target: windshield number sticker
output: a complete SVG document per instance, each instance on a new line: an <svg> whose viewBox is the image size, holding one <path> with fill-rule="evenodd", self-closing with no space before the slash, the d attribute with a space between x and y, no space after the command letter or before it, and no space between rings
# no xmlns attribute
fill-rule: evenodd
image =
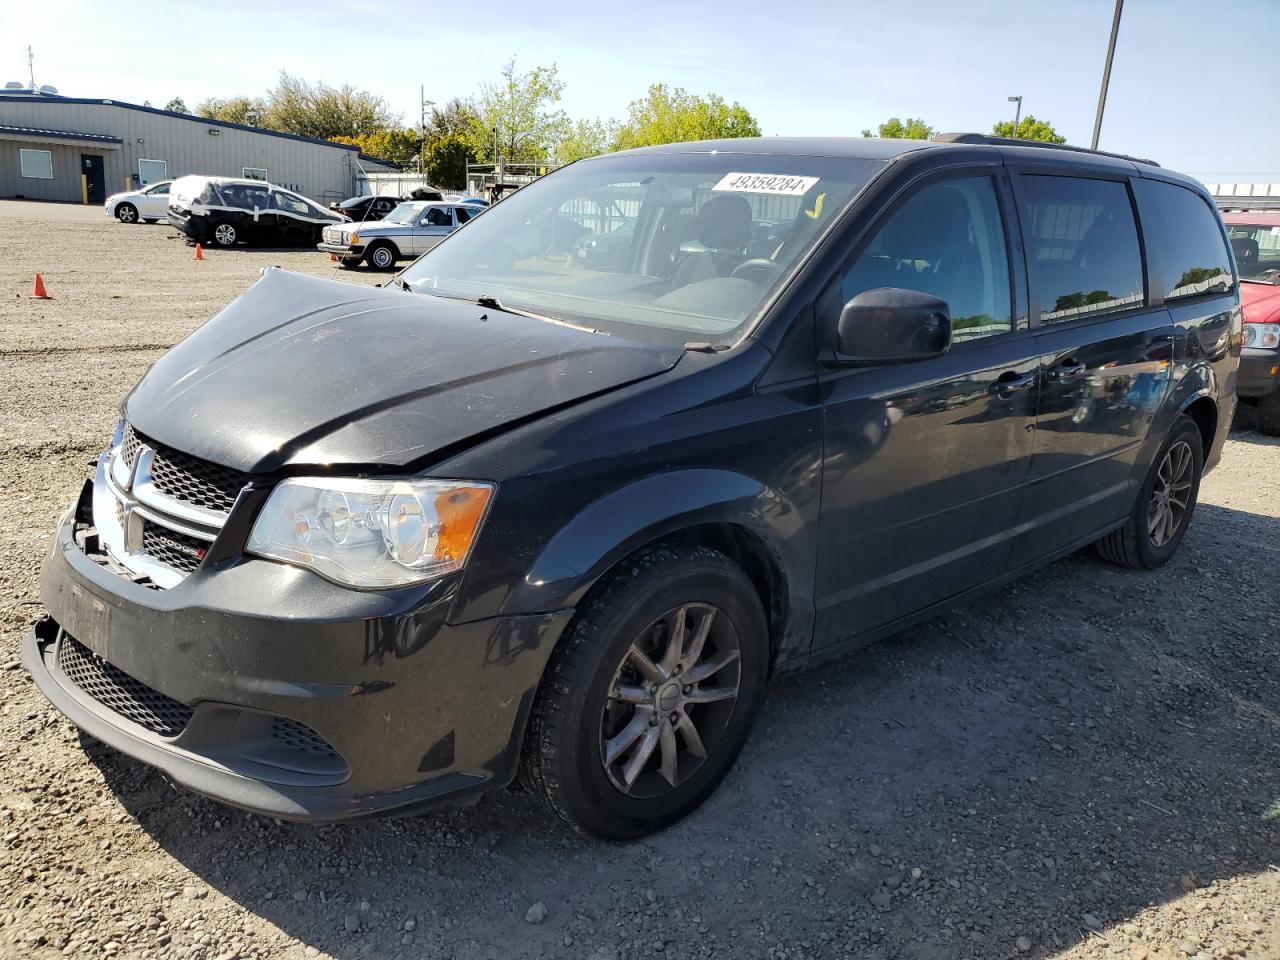
<svg viewBox="0 0 1280 960"><path fill-rule="evenodd" d="M1280 236L1280 226L1273 226L1270 231L1273 236Z"/></svg>
<svg viewBox="0 0 1280 960"><path fill-rule="evenodd" d="M716 191L724 191L803 196L818 183L820 178L814 177L732 172L724 176L711 190Z"/></svg>

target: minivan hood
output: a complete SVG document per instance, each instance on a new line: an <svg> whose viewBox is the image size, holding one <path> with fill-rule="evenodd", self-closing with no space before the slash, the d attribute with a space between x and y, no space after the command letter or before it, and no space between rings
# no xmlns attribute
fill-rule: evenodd
<svg viewBox="0 0 1280 960"><path fill-rule="evenodd" d="M401 466L530 417L671 369L684 352L678 348L644 344L441 298L305 276L270 267L251 288L152 365L124 402L125 417L143 435L187 453L246 472L268 472L294 466Z"/></svg>

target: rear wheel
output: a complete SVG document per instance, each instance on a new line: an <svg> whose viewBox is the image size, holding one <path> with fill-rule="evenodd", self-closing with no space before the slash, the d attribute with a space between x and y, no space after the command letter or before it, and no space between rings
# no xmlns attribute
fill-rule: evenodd
<svg viewBox="0 0 1280 960"><path fill-rule="evenodd" d="M1264 434L1272 436L1280 436L1280 391L1275 391L1270 394L1259 399L1256 406L1256 423L1258 431Z"/></svg>
<svg viewBox="0 0 1280 960"><path fill-rule="evenodd" d="M225 247L233 246L238 241L238 232L234 224L226 222L218 224L212 228L211 235L212 239L218 246Z"/></svg>
<svg viewBox="0 0 1280 960"><path fill-rule="evenodd" d="M123 223L129 224L138 222L138 210L132 203L123 202L118 205L115 212L116 217Z"/></svg>
<svg viewBox="0 0 1280 960"><path fill-rule="evenodd" d="M1102 557L1116 564L1135 568L1154 569L1164 564L1176 551L1190 523L1196 505L1203 466L1203 448L1199 428L1190 417L1181 416L1157 456L1150 472L1140 491L1132 513L1124 526L1098 541L1097 548Z"/></svg>
<svg viewBox="0 0 1280 960"><path fill-rule="evenodd" d="M649 549L624 562L592 591L548 665L529 724L523 760L523 781L556 813L582 831L607 840L630 840L658 830L690 813L709 796L732 765L748 735L763 694L768 662L767 624L759 596L741 569L724 555L708 548L669 546Z"/></svg>
<svg viewBox="0 0 1280 960"><path fill-rule="evenodd" d="M390 270L394 268L397 258L395 249L390 244L384 243L379 243L370 248L366 255L366 260L371 267L378 270Z"/></svg>

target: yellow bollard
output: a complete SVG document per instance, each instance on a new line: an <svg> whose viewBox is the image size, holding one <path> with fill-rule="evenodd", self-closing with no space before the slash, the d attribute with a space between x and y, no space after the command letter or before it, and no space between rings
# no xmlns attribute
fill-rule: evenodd
<svg viewBox="0 0 1280 960"><path fill-rule="evenodd" d="M87 175L81 173L82 199L82 203L86 205L89 203L88 196L87 179Z"/></svg>

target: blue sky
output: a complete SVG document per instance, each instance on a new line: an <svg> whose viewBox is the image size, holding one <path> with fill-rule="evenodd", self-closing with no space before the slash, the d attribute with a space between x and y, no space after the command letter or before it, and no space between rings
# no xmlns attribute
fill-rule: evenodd
<svg viewBox="0 0 1280 960"><path fill-rule="evenodd" d="M282 69L314 81L355 84L383 96L409 120L416 120L419 83L434 101L473 94L514 53L524 67L555 62L567 86L562 105L571 116L616 117L654 81L739 100L756 115L766 135L852 135L892 115L921 117L941 130L988 130L995 120L1013 117L1008 95L1022 94L1024 111L1049 120L1075 144L1089 144L1113 0L865 2L667 0L590 4L560 0L472 3L237 2L121 4L100 2L7 3L0 17L0 80L27 79L26 44L35 47L36 82L55 84L63 94L162 104L176 94L193 106L205 97L264 92ZM1280 1L1228 0L1214 4L1184 0L1128 0L1125 7L1100 147L1145 156L1210 182L1280 182L1280 112L1266 84L1280 38Z"/></svg>

